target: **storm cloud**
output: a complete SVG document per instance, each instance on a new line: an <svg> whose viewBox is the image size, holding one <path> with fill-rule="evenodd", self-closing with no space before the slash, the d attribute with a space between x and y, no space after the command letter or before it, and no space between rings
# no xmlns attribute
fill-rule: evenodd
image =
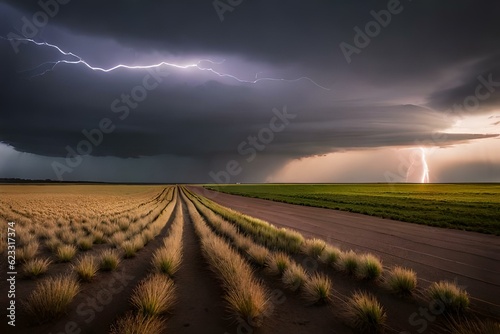
<svg viewBox="0 0 500 334"><path fill-rule="evenodd" d="M251 137L258 139L262 148L254 148L258 156L238 181L260 181L291 160L348 150L419 145L450 146L495 136L482 133L447 133L457 120L468 115L488 115L500 105L500 46L496 41L500 33L496 15L500 9L500 3L493 1L334 1L324 2L290 1L285 2L245 1L223 13L223 22L212 1L59 1L21 2L8 0L0 2L0 51L2 86L0 90L0 142L17 152L28 154L31 167L22 176L41 175L34 170L44 169L48 178L55 178L51 167L54 162L69 165L65 160L72 152L87 153L67 177L74 179L165 181L161 173L170 174L169 180L209 182L209 171L223 169L232 158L245 164L250 158ZM62 54L52 47L4 39L33 32L32 40L53 44L80 57L93 66L107 68L120 64L136 65L155 64L163 61L178 65L139 70L119 69L110 72L94 71L82 64L61 63L54 66L55 61L76 61L74 56ZM398 8L397 14L388 15L376 34L366 30L367 24L383 17L391 7ZM294 115L287 120L277 119L277 125L284 125L281 131L266 132L277 111ZM347 60L340 43L346 43L358 49ZM15 164L6 164L0 176L15 176ZM154 171L147 178L134 176L134 171L149 167ZM46 13L46 24L36 24L34 14ZM360 46L357 31L365 32L366 45ZM477 85L483 85L480 92L484 98L477 98ZM81 141L91 142L91 148L82 146ZM113 172L116 168L124 172L117 177ZM454 106L458 104L466 105L458 112ZM35 30L26 27L31 23Z"/></svg>

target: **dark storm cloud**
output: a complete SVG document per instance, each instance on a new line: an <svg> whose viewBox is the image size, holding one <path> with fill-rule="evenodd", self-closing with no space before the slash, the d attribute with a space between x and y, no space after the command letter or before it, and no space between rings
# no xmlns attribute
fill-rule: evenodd
<svg viewBox="0 0 500 334"><path fill-rule="evenodd" d="M456 80L456 86L447 89L435 91L429 98L428 106L432 107L439 110L446 110L453 109L453 106L462 106L463 113L468 114L478 113L495 109L500 103L500 54L496 54L485 58L464 66L461 77Z"/></svg>
<svg viewBox="0 0 500 334"><path fill-rule="evenodd" d="M274 63L290 63L320 73L325 69L331 72L325 78L331 77L345 61L339 47L340 42L344 41L353 44L354 26L364 27L372 18L370 10L379 11L387 8L388 1L303 1L271 2L263 0L245 1L231 12L226 12L224 22L220 22L211 1L167 1L163 2L143 1L73 1L62 7L59 14L52 19L53 23L83 34L107 36L127 45L155 50L161 49L182 54L211 51L227 54L235 54ZM395 78L413 80L424 75L430 75L444 66L454 66L462 61L485 56L500 50L498 43L494 43L500 32L500 28L496 22L500 4L495 1L428 1L400 2L403 11L392 18L391 22L356 59L357 65L345 69L375 80L380 84L380 74L388 81ZM31 14L41 10L37 2L23 2L9 0L4 1Z"/></svg>
<svg viewBox="0 0 500 334"><path fill-rule="evenodd" d="M283 132L277 133L256 162L253 174L259 179L290 159L323 154L346 149L409 145L423 143L444 146L484 137L472 134L449 134L432 139L452 126L454 120L439 113L475 93L478 77L492 75L494 81L500 81L500 46L497 42L500 30L497 20L500 4L496 1L402 1L402 10L360 53L352 55L352 63L348 64L339 46L342 41L354 45L355 25L364 28L373 18L369 11L385 10L389 1L244 1L220 21L211 1L85 1L73 0L59 7L59 13L33 38L64 45L65 49L84 54L96 62L139 61L144 54L167 54L178 59L214 55L227 59L233 70L244 70L246 65L262 66L274 76L293 78L308 76L332 90L325 91L305 81L295 83L271 82L243 84L205 72L162 69L168 73L136 108L129 108L129 116L122 120L112 107L114 100L123 108L122 96L143 82L147 72L122 70L110 73L93 72L82 66L60 65L44 76L31 78L32 72L21 71L61 56L52 49L22 44L16 54L8 41L0 40L1 79L0 140L18 151L53 157L66 157L68 146L74 149L84 137L82 131L96 129L103 118L109 118L115 127L92 151L93 156L121 157L169 156L168 161L177 158L198 163L197 171L214 169L238 154L238 145L269 125L273 108L281 109L284 105L297 116ZM22 30L23 16L29 19L41 9L38 2L0 1L0 36ZM499 92L495 91L470 113L489 111L500 103ZM411 105L414 101L426 101L425 106ZM117 42L113 47L105 48L107 42Z"/></svg>

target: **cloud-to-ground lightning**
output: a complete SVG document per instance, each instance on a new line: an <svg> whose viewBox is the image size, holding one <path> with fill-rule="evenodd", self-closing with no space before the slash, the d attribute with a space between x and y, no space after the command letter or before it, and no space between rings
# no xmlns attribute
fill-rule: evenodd
<svg viewBox="0 0 500 334"><path fill-rule="evenodd" d="M421 183L429 183L429 168L428 166L425 148L421 147L420 148L421 154L422 172Z"/></svg>
<svg viewBox="0 0 500 334"><path fill-rule="evenodd" d="M416 150L419 150L420 154L420 163L422 167L422 174L420 178L420 183L429 183L429 168L428 166L426 152L424 147L420 147ZM410 175L414 168L415 160L416 159L411 159L411 164L408 169L407 172L406 178L406 182L408 182L409 178Z"/></svg>
<svg viewBox="0 0 500 334"><path fill-rule="evenodd" d="M228 78L235 80L242 83L256 84L263 81L282 81L287 82L308 81L319 88L326 90L330 90L330 89L319 84L307 76L291 79L266 77L258 78L258 72L255 76L255 80L248 80L242 79L234 75L217 71L210 67L201 66L202 63L221 64L225 61L218 62L207 59L198 60L198 62L184 65L162 61L154 64L142 65L134 65L120 64L107 68L100 67L91 65L81 57L74 53L65 51L57 45L45 42L38 42L32 39L26 38L7 38L0 36L3 40L30 43L37 46L52 48L59 52L61 55L74 58L70 60L63 59L55 61L43 63L36 67L35 69L45 65L51 65L50 68L37 75L37 76L41 76L55 69L55 67L61 64L79 65L83 65L89 69L94 71L107 72L111 72L120 69L128 69L132 70L149 69L164 66L180 69L185 69L194 68L203 71L207 71L219 77Z"/></svg>

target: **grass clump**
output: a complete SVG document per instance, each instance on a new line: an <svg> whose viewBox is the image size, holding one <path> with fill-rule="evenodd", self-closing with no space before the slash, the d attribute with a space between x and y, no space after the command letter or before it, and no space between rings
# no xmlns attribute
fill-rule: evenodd
<svg viewBox="0 0 500 334"><path fill-rule="evenodd" d="M45 241L45 244L48 249L52 252L54 253L58 251L57 250L62 244L62 243L57 237L53 237Z"/></svg>
<svg viewBox="0 0 500 334"><path fill-rule="evenodd" d="M74 257L76 255L77 251L76 247L73 245L62 245L57 248L56 255L59 261L63 262L67 262L71 261Z"/></svg>
<svg viewBox="0 0 500 334"><path fill-rule="evenodd" d="M29 277L36 277L41 275L47 272L48 268L51 263L51 261L47 259L33 259L24 263L23 267L23 271L26 276Z"/></svg>
<svg viewBox="0 0 500 334"><path fill-rule="evenodd" d="M75 239L75 235L74 231L73 231L67 227L65 228L60 230L58 234L59 238L62 242L66 244L70 244L74 243Z"/></svg>
<svg viewBox="0 0 500 334"><path fill-rule="evenodd" d="M356 274L359 278L369 280L374 280L380 278L383 272L383 268L381 260L377 257L371 254L365 254L360 257L359 263Z"/></svg>
<svg viewBox="0 0 500 334"><path fill-rule="evenodd" d="M108 240L110 244L117 248L121 246L125 241L126 240L126 236L125 233L121 232L115 232Z"/></svg>
<svg viewBox="0 0 500 334"><path fill-rule="evenodd" d="M93 256L89 255L81 257L73 267L79 278L84 281L88 282L92 280L96 275L99 268L98 264Z"/></svg>
<svg viewBox="0 0 500 334"><path fill-rule="evenodd" d="M282 280L286 287L294 291L295 291L302 287L304 283L308 278L308 274L306 272L303 267L293 262L284 272L282 276Z"/></svg>
<svg viewBox="0 0 500 334"><path fill-rule="evenodd" d="M125 241L121 244L121 247L124 253L124 257L126 258L130 258L135 256L137 252L138 251L144 247L144 242L143 244L142 238L134 238L133 240L129 240Z"/></svg>
<svg viewBox="0 0 500 334"><path fill-rule="evenodd" d="M27 314L38 323L48 322L63 315L74 298L80 290L79 284L74 278L66 276L59 276L46 279L40 282L29 296L23 306Z"/></svg>
<svg viewBox="0 0 500 334"><path fill-rule="evenodd" d="M86 251L92 249L93 245L94 239L93 237L84 237L79 240L77 244L78 244L78 248L83 251Z"/></svg>
<svg viewBox="0 0 500 334"><path fill-rule="evenodd" d="M141 237L144 245L147 245L150 241L154 239L155 235L154 234L151 230L145 230L141 233Z"/></svg>
<svg viewBox="0 0 500 334"><path fill-rule="evenodd" d="M233 243L237 249L238 249L242 252L247 252L247 254L249 249L252 245L256 245L246 237L242 235L236 233L232 235L231 235ZM213 222L212 221L212 226L214 226ZM208 211L212 213L214 212L210 211Z"/></svg>
<svg viewBox="0 0 500 334"><path fill-rule="evenodd" d="M158 333L162 333L165 329L165 324L164 320L158 317L149 317L142 314L134 315L130 313L125 316L126 317L121 318L112 326L110 330L110 334L135 334Z"/></svg>
<svg viewBox="0 0 500 334"><path fill-rule="evenodd" d="M160 249L156 250L153 256L152 262L154 269L171 277L177 272L180 267L182 260L182 256L180 252L176 249L169 247L161 247Z"/></svg>
<svg viewBox="0 0 500 334"><path fill-rule="evenodd" d="M116 269L121 260L120 256L117 250L113 249L106 249L101 252L100 257L100 269L106 271L112 271Z"/></svg>
<svg viewBox="0 0 500 334"><path fill-rule="evenodd" d="M148 316L156 316L168 312L172 307L176 300L174 282L169 278L160 274L154 274L141 282L133 292L131 300L133 305L138 309L139 313Z"/></svg>
<svg viewBox="0 0 500 334"><path fill-rule="evenodd" d="M276 241L275 245L286 252L293 254L299 252L305 240L302 234L296 231L290 229L284 228L280 228L277 233Z"/></svg>
<svg viewBox="0 0 500 334"><path fill-rule="evenodd" d="M290 257L286 254L282 252L275 252L277 253L271 254L268 258L267 262L268 268L268 272L273 275L283 275L283 274L288 267L290 267L292 261Z"/></svg>
<svg viewBox="0 0 500 334"><path fill-rule="evenodd" d="M343 272L349 275L355 275L360 265L360 256L351 250L348 252L344 252L342 253L338 262L338 268Z"/></svg>
<svg viewBox="0 0 500 334"><path fill-rule="evenodd" d="M239 289L235 288L229 289L224 299L227 301L229 310L234 312L235 311L240 315L246 315L253 326L259 327L262 325L267 309L268 300L262 286L255 280L246 279L242 283Z"/></svg>
<svg viewBox="0 0 500 334"><path fill-rule="evenodd" d="M100 230L93 230L91 234L93 239L93 243L96 244L101 244L105 243L106 240L105 239L104 232Z"/></svg>
<svg viewBox="0 0 500 334"><path fill-rule="evenodd" d="M246 251L253 263L257 264L260 266L264 266L270 253L268 249L262 246L255 244L250 244L250 245Z"/></svg>
<svg viewBox="0 0 500 334"><path fill-rule="evenodd" d="M430 299L436 302L440 302L444 304L445 311L454 311L458 312L465 311L468 307L470 303L468 293L464 290L460 288L455 284L451 282L445 281L438 282L434 282L428 289L428 295Z"/></svg>
<svg viewBox="0 0 500 334"><path fill-rule="evenodd" d="M326 248L326 244L324 240L313 238L315 239L307 239L302 245L302 250L305 254L314 258L320 258Z"/></svg>
<svg viewBox="0 0 500 334"><path fill-rule="evenodd" d="M415 290L417 286L417 277L416 273L412 269L408 269L398 266L396 266L390 271L385 279L385 284L390 291L398 295L404 296L408 296L412 295Z"/></svg>
<svg viewBox="0 0 500 334"><path fill-rule="evenodd" d="M379 333L383 331L387 317L383 308L374 296L370 294L361 292L355 292L351 298L347 301L346 310L346 316L348 321L352 327L362 333Z"/></svg>
<svg viewBox="0 0 500 334"><path fill-rule="evenodd" d="M303 286L302 293L304 298L308 303L315 304L323 304L329 302L331 298L332 289L332 285L331 281L328 277L324 275L319 273L315 273L303 282Z"/></svg>
<svg viewBox="0 0 500 334"><path fill-rule="evenodd" d="M19 262L25 262L34 259L38 252L39 247L39 243L35 241L31 241L23 247L17 249L16 252L16 261Z"/></svg>
<svg viewBox="0 0 500 334"><path fill-rule="evenodd" d="M326 246L320 257L320 261L327 265L331 266L335 266L339 260L341 256L342 253L340 249L336 247L330 245L326 245Z"/></svg>
<svg viewBox="0 0 500 334"><path fill-rule="evenodd" d="M120 217L118 220L117 224L120 230L124 232L125 232L129 229L130 225L130 223L128 219L124 217Z"/></svg>

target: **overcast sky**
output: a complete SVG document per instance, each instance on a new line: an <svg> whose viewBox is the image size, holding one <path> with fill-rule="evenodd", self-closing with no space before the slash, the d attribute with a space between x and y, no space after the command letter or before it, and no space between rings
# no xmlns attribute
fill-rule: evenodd
<svg viewBox="0 0 500 334"><path fill-rule="evenodd" d="M0 0L0 177L137 182L421 182L428 166L430 182L500 182L500 53L498 16L500 5L498 1L423 0L385 1L270 1L266 0L174 1L118 1L44 0L30 4ZM137 68L112 68L120 64ZM155 68L138 68L163 63Z"/></svg>

